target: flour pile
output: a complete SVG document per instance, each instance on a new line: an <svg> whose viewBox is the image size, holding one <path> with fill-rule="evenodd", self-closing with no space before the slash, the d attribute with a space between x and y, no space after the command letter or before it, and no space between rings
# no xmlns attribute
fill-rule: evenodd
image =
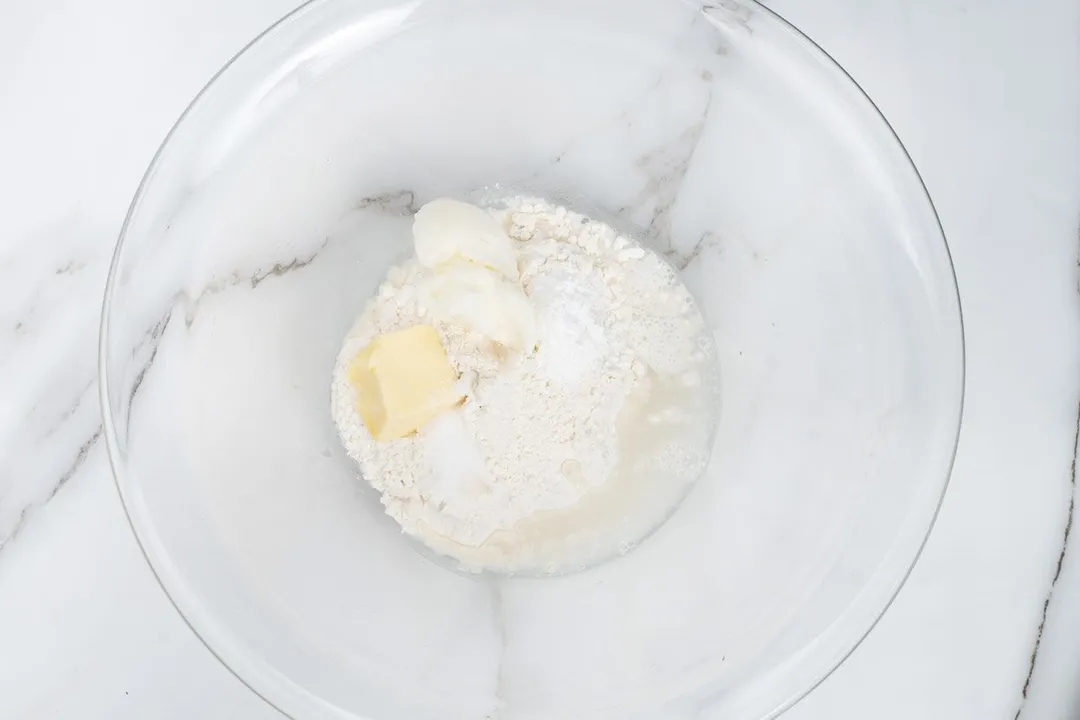
<svg viewBox="0 0 1080 720"><path fill-rule="evenodd" d="M415 257L392 269L347 335L334 371L331 410L347 451L380 495L386 510L408 533L470 568L556 572L626 547L664 519L707 461L715 386L712 345L694 301L665 261L603 223L535 198L511 198L488 210L514 242L520 286L531 307L529 340L518 350L436 312L430 270ZM346 378L348 362L377 335L429 323L440 335L464 402L405 437L377 443L367 431L356 409L356 393ZM668 485L652 496L649 486ZM604 523L625 526L605 532ZM658 457L666 466L657 474Z"/></svg>

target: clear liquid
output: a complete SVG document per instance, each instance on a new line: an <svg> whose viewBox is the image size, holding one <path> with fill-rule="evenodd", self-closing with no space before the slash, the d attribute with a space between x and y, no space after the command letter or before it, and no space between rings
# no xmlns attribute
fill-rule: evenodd
<svg viewBox="0 0 1080 720"><path fill-rule="evenodd" d="M560 575L579 571L630 551L670 517L707 466L718 413L719 381L713 353L707 347L695 383L651 372L627 400L619 420L618 436L619 460L609 479L572 507L538 513L518 523L513 529L497 532L477 548L460 544L423 527L418 536L427 546L441 555L440 563L454 562L453 568L468 572L490 572L520 575Z"/></svg>

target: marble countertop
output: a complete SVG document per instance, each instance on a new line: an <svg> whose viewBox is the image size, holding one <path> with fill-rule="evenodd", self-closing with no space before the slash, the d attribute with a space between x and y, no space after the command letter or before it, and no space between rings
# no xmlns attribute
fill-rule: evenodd
<svg viewBox="0 0 1080 720"><path fill-rule="evenodd" d="M965 314L968 366L965 416L953 478L935 529L917 566L892 608L846 663L785 716L798 720L864 718L1067 720L1080 717L1080 535L1076 532L1077 444L1080 428L1080 74L1080 6L1073 2L935 0L895 3L878 0L774 0L768 3L831 53L869 93L903 139L935 200L954 258ZM97 322L108 260L133 191L163 136L193 95L236 49L295 5L295 0L117 0L34 3L17 0L0 5L0 321L0 603L0 718L223 718L247 720L281 717L223 668L185 625L154 580L125 521L101 440L96 381Z"/></svg>

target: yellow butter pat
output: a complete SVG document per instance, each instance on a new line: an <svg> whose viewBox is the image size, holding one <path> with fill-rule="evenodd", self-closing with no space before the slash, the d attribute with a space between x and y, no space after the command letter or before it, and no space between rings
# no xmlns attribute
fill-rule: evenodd
<svg viewBox="0 0 1080 720"><path fill-rule="evenodd" d="M449 362L437 332L432 326L418 325L407 329L378 336L350 362L347 372L348 380L356 392L356 405L361 418L374 439L380 441L392 440L411 434L432 418L459 403L463 397L455 390L456 374Z"/></svg>

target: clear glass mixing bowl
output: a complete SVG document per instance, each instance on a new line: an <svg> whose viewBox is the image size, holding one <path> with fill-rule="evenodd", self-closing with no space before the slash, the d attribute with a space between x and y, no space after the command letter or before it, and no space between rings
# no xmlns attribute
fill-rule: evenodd
<svg viewBox="0 0 1080 720"><path fill-rule="evenodd" d="M934 209L903 147L857 85L818 48L775 15L748 0L700 4L670 0L318 0L301 8L246 48L198 96L167 138L137 193L116 252L107 288L101 338L101 384L108 446L123 502L148 560L176 607L213 652L255 691L292 717L386 720L762 718L781 712L835 668L880 617L916 560L946 486L958 433L963 383L962 326L951 263ZM339 446L329 412L330 370L342 336L388 266L408 251L410 212L437 195L465 196L494 182L597 208L635 229L672 260L697 298L716 338L724 401L710 467L672 518L632 553L582 573L549 579L469 578L433 563L405 541Z"/></svg>

